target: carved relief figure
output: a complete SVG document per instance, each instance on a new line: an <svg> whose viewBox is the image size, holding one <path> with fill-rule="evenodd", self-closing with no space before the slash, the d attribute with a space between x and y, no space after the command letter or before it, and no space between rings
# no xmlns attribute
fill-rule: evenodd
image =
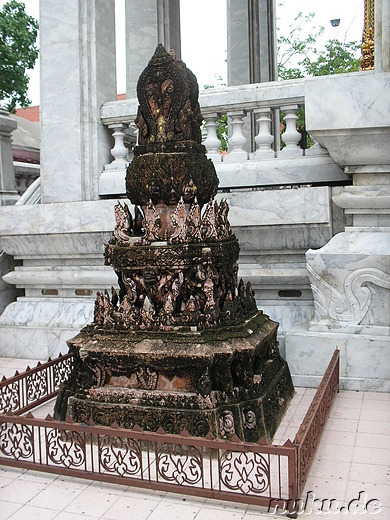
<svg viewBox="0 0 390 520"><path fill-rule="evenodd" d="M218 213L218 224L219 238L224 239L230 237L232 234L230 224L228 220L229 206L226 199L222 199L219 206Z"/></svg>
<svg viewBox="0 0 390 520"><path fill-rule="evenodd" d="M234 417L232 412L228 410L226 410L220 414L219 421L220 430L222 435L225 436L230 436L234 434L235 432Z"/></svg>
<svg viewBox="0 0 390 520"><path fill-rule="evenodd" d="M145 233L143 238L145 242L150 242L154 240L159 240L159 231L161 227L161 218L157 213L155 207L150 199L145 211L145 217L142 223Z"/></svg>
<svg viewBox="0 0 390 520"><path fill-rule="evenodd" d="M184 202L183 197L181 197L177 206L171 218L172 225L175 229L174 233L170 237L172 242L176 242L181 243L185 241L187 233L186 218L186 210Z"/></svg>
<svg viewBox="0 0 390 520"><path fill-rule="evenodd" d="M208 203L204 212L201 223L201 231L203 240L210 240L210 239L214 240L218 238L217 225L214 202L211 199Z"/></svg>
<svg viewBox="0 0 390 520"><path fill-rule="evenodd" d="M196 241L202 241L201 228L201 214L200 207L197 201L196 196L193 202L190 207L187 219L187 236L189 240Z"/></svg>
<svg viewBox="0 0 390 520"><path fill-rule="evenodd" d="M114 207L116 224L114 231L114 237L120 242L129 242L131 233L131 230L133 226L133 220L129 209L126 202L123 207L119 201Z"/></svg>

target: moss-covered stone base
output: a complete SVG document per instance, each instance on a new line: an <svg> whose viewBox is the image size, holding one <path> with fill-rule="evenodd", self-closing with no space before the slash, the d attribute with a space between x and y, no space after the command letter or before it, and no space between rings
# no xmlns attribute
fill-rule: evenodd
<svg viewBox="0 0 390 520"><path fill-rule="evenodd" d="M154 431L161 427L168 432L178 434L185 429L193 436L204 436L209 433L218 438L229 438L234 434L245 441L257 441L261 436L270 442L294 392L288 365L279 354L276 338L277 325L260 311L240 326L197 332L184 329L161 333L148 332L132 334L127 331L122 333L99 330L90 326L85 328L79 335L68 342L76 361L70 380L61 388L56 406L56 417L63 419L67 416L78 422L88 422L91 418L95 423L108 426L115 422L121 427L131 428L138 424L142 429Z"/></svg>

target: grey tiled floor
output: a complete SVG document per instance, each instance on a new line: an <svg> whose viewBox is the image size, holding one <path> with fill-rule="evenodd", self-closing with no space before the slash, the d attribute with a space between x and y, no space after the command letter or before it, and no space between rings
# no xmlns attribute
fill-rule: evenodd
<svg viewBox="0 0 390 520"><path fill-rule="evenodd" d="M300 518L363 518L367 520L390 520L390 394L365 392L340 391L332 408L303 493L303 500L307 502L306 510L300 514ZM144 490L30 471L0 467L0 520L13 519L27 520L40 519L73 520L81 517L87 520L105 519L120 520L215 520L276 518L263 508L194 497L188 497L162 492ZM314 389L296 388L296 394L273 442L278 443L294 437L314 393ZM377 513L356 514L346 511L331 514L317 511L311 504L313 499L336 499L340 507L346 508L351 501L360 498L359 513L363 503L375 499L380 502L369 502L370 507L380 509ZM7 358L0 358L0 373L8 377L14 374L15 370L24 370L27 365L35 366L36 361ZM35 415L44 416L52 410L53 403L46 403Z"/></svg>

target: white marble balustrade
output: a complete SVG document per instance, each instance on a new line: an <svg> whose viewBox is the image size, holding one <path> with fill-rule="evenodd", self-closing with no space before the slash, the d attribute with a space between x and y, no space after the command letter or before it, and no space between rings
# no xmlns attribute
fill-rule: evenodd
<svg viewBox="0 0 390 520"><path fill-rule="evenodd" d="M299 108L305 104L304 89L304 79L246 85L201 91L199 97L202 112L205 122L203 143L206 148L208 157L214 161L220 181L220 188L227 188L245 186L257 186L313 183L317 181L326 182L346 180L347 176L334 162L325 149L317 145L305 153L299 146L301 136L296 127ZM125 170L132 158L131 149L136 140L134 123L138 107L138 99L133 99L108 102L101 107L101 122L112 130L115 143L111 150L112 162L106 165L99 179L99 194L105 196L116 196L125 194ZM222 114L228 114L228 154L220 153L220 142L217 136L218 121ZM285 122L282 137L280 134L279 111L283 112ZM280 150L280 136L286 146Z"/></svg>

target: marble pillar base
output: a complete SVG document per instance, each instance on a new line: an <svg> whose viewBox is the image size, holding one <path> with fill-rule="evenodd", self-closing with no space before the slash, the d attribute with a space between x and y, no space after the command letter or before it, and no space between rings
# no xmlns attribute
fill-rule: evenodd
<svg viewBox="0 0 390 520"><path fill-rule="evenodd" d="M340 388L348 390L390 392L390 366L388 362L390 358L390 336L367 334L351 334L333 331L325 332L313 331L303 328L294 328L286 333L285 340L286 359L290 368L294 385L306 387L317 387L336 347L340 350Z"/></svg>

